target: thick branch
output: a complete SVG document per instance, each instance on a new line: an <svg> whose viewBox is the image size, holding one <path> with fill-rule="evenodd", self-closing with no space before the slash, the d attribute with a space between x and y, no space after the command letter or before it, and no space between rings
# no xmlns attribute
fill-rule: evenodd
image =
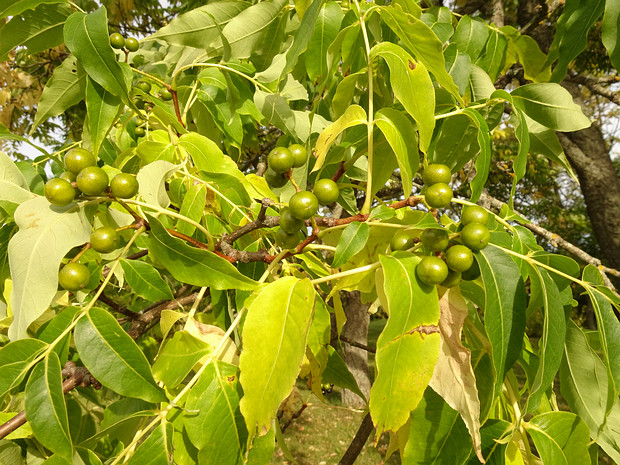
<svg viewBox="0 0 620 465"><path fill-rule="evenodd" d="M160 317L162 310L172 310L192 303L196 300L198 293L196 292L172 301L163 301L152 305L133 319L130 329L128 331L129 336L133 338L134 340L141 336L149 325Z"/></svg>
<svg viewBox="0 0 620 465"><path fill-rule="evenodd" d="M567 75L567 80L574 82L578 84L583 85L589 89L593 93L604 97L616 105L620 105L620 97L617 93L610 89L602 86L599 80L586 76L574 73Z"/></svg>
<svg viewBox="0 0 620 465"><path fill-rule="evenodd" d="M353 465L374 428L370 414L371 413L367 413L349 447L343 456L338 465Z"/></svg>

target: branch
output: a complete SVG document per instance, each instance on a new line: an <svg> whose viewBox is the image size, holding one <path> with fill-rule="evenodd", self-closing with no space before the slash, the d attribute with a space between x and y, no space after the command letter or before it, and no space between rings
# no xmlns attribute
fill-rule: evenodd
<svg viewBox="0 0 620 465"><path fill-rule="evenodd" d="M110 307L115 311L131 319L137 318L138 314L122 306L107 296L102 292L99 297L98 300L104 303Z"/></svg>
<svg viewBox="0 0 620 465"><path fill-rule="evenodd" d="M374 428L370 414L371 413L367 413L349 447L339 462L339 465L353 465Z"/></svg>
<svg viewBox="0 0 620 465"><path fill-rule="evenodd" d="M363 344L353 340L343 335L340 335L340 340L354 347L356 347L366 351L370 353L376 353L376 349Z"/></svg>
<svg viewBox="0 0 620 465"><path fill-rule="evenodd" d="M129 336L134 340L141 336L149 326L152 323L159 318L163 310L171 310L193 303L196 299L199 293L197 292L185 296L171 301L160 301L148 307L136 317L132 321L130 329L128 331Z"/></svg>
<svg viewBox="0 0 620 465"><path fill-rule="evenodd" d="M605 82L598 79L574 73L566 75L566 79L572 82L583 85L589 89L593 93L604 97L616 105L620 105L620 96L615 92L602 86L600 82ZM618 76L614 76L614 82L618 81Z"/></svg>

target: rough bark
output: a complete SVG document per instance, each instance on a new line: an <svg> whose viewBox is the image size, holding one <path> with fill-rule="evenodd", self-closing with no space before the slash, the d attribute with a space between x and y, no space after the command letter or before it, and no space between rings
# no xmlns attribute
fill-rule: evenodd
<svg viewBox="0 0 620 465"><path fill-rule="evenodd" d="M367 346L369 320L369 316L367 312L368 305L362 304L361 299L360 291L348 292L342 291L341 295L347 321L343 329L342 334L348 338ZM368 363L368 352L362 349L347 344L343 344L344 355L345 361L349 369L355 378L361 391L368 399L371 384ZM345 389L342 393L342 404L352 407L361 408L365 408L365 403L357 394Z"/></svg>

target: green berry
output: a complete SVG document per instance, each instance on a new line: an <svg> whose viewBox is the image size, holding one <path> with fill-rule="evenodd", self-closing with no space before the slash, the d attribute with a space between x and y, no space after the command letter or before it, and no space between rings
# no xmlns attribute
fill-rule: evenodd
<svg viewBox="0 0 620 465"><path fill-rule="evenodd" d="M134 130L134 134L138 137L143 137L145 134L146 133L145 128L140 126L141 127L136 127Z"/></svg>
<svg viewBox="0 0 620 465"><path fill-rule="evenodd" d="M472 206L467 206L463 207L460 221L463 226L473 223L477 223L486 225L488 221L489 216L488 212L484 208L477 205Z"/></svg>
<svg viewBox="0 0 620 465"><path fill-rule="evenodd" d="M268 164L270 168L274 171L278 173L284 173L290 170L293 166L295 161L293 156L291 152L287 148L283 147L276 147L269 153L268 158Z"/></svg>
<svg viewBox="0 0 620 465"><path fill-rule="evenodd" d="M140 66L144 65L145 61L145 59L143 55L139 54L133 57L133 64L136 66Z"/></svg>
<svg viewBox="0 0 620 465"><path fill-rule="evenodd" d="M81 192L87 195L98 195L104 192L108 186L109 180L107 173L102 169L96 166L85 167L78 175L76 179L77 185Z"/></svg>
<svg viewBox="0 0 620 465"><path fill-rule="evenodd" d="M289 208L284 208L281 213L280 220L280 229L290 234L298 233L305 225L304 221L296 218L292 215Z"/></svg>
<svg viewBox="0 0 620 465"><path fill-rule="evenodd" d="M276 243L283 249L292 249L296 247L300 242L300 238L298 233L290 234L285 231L281 228L276 232L275 239L276 237Z"/></svg>
<svg viewBox="0 0 620 465"><path fill-rule="evenodd" d="M449 185L444 183L436 183L427 188L425 192L425 200L429 207L434 208L444 208L450 205L453 196L453 192Z"/></svg>
<svg viewBox="0 0 620 465"><path fill-rule="evenodd" d="M137 87L143 91L143 92L148 94L150 92L151 88L152 87L150 83L146 81L140 81L137 83Z"/></svg>
<svg viewBox="0 0 620 465"><path fill-rule="evenodd" d="M336 182L328 178L324 178L316 181L313 188L313 192L316 196L320 204L325 205L329 205L335 202L338 198L340 193L339 188Z"/></svg>
<svg viewBox="0 0 620 465"><path fill-rule="evenodd" d="M128 50L132 52L136 52L139 48L139 43L135 38L129 37L125 39L125 46Z"/></svg>
<svg viewBox="0 0 620 465"><path fill-rule="evenodd" d="M58 177L61 179L63 179L71 183L76 181L76 174L72 172L68 171L63 171Z"/></svg>
<svg viewBox="0 0 620 465"><path fill-rule="evenodd" d="M64 161L65 169L77 175L81 170L87 167L96 165L96 160L93 154L87 150L80 148L73 148L66 153L64 157Z"/></svg>
<svg viewBox="0 0 620 465"><path fill-rule="evenodd" d="M44 194L48 201L53 205L62 207L71 203L74 199L76 192L74 188L69 181L59 178L54 178L47 182L44 187Z"/></svg>
<svg viewBox="0 0 620 465"><path fill-rule="evenodd" d="M465 246L461 245L455 245L446 250L446 263L450 269L459 272L463 272L470 268L473 263L474 258L471 249Z"/></svg>
<svg viewBox="0 0 620 465"><path fill-rule="evenodd" d="M445 250L448 245L449 241L449 237L448 232L444 229L433 228L429 228L424 230L421 236L421 241L424 247L430 251L437 252Z"/></svg>
<svg viewBox="0 0 620 465"><path fill-rule="evenodd" d="M454 287L454 286L458 285L461 280L462 276L461 272L455 271L450 269L448 275L445 280L441 282L441 286L448 288Z"/></svg>
<svg viewBox="0 0 620 465"><path fill-rule="evenodd" d="M318 209L318 199L314 194L308 191L301 191L294 194L289 201L289 208L292 216L301 220L305 220L309 219L315 215Z"/></svg>
<svg viewBox="0 0 620 465"><path fill-rule="evenodd" d="M109 36L111 46L116 49L122 49L125 45L125 38L119 33L114 33Z"/></svg>
<svg viewBox="0 0 620 465"><path fill-rule="evenodd" d="M434 256L424 256L417 266L416 271L417 275L422 282L428 285L434 285L442 283L448 276L449 271L447 266L441 258Z"/></svg>
<svg viewBox="0 0 620 465"><path fill-rule="evenodd" d="M164 87L160 91L160 98L164 101L170 101L173 97L171 91Z"/></svg>
<svg viewBox="0 0 620 465"><path fill-rule="evenodd" d="M448 184L450 183L452 173L447 165L441 164L430 164L424 171L422 176L424 184L428 186L439 183Z"/></svg>
<svg viewBox="0 0 620 465"><path fill-rule="evenodd" d="M280 188L284 186L289 180L281 173L277 173L268 167L264 173L264 177L268 185L273 188Z"/></svg>
<svg viewBox="0 0 620 465"><path fill-rule="evenodd" d="M307 151L305 147L299 144L293 144L288 148L294 158L294 167L299 167L303 166L306 162L308 157L307 156Z"/></svg>
<svg viewBox="0 0 620 465"><path fill-rule="evenodd" d="M96 251L102 253L108 253L116 250L119 246L120 239L116 230L111 227L102 227L93 232L90 237L90 243L92 248Z"/></svg>
<svg viewBox="0 0 620 465"><path fill-rule="evenodd" d="M460 235L462 243L474 251L479 251L485 248L489 244L490 238L490 233L488 229L485 225L477 223L471 223L462 228Z"/></svg>
<svg viewBox="0 0 620 465"><path fill-rule="evenodd" d="M139 184L135 176L127 173L120 173L115 175L110 183L110 187L111 193L114 197L125 199L134 197L138 191L139 187Z"/></svg>
<svg viewBox="0 0 620 465"><path fill-rule="evenodd" d="M406 231L400 230L394 234L390 242L390 247L392 251L401 250L407 250L415 245L415 237L410 231Z"/></svg>
<svg viewBox="0 0 620 465"><path fill-rule="evenodd" d="M73 262L75 263L69 263L62 268L59 273L58 278L60 285L65 289L71 291L75 291L85 288L90 279L90 273L87 267L82 264Z"/></svg>

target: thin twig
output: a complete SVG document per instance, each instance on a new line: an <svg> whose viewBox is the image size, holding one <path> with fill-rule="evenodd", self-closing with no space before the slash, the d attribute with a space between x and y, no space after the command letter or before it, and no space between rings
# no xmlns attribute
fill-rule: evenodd
<svg viewBox="0 0 620 465"><path fill-rule="evenodd" d="M346 343L351 346L359 348L373 354L376 353L376 349L363 344L353 340L341 334L340 336L340 340Z"/></svg>

